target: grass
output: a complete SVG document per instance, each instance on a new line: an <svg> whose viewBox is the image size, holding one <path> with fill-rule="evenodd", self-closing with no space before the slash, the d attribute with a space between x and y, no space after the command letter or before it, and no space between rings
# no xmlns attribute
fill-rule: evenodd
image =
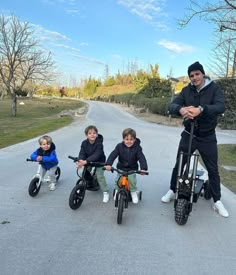
<svg viewBox="0 0 236 275"><path fill-rule="evenodd" d="M64 110L68 110L77 109L83 106L85 104L77 100L63 99L55 99L24 98L18 99L17 110L17 116L13 117L11 114L11 99L5 99L0 102L0 148L15 144L49 132L65 126L71 123L74 119L70 116L60 116L59 114ZM24 105L20 105L19 102L24 102Z"/></svg>
<svg viewBox="0 0 236 275"><path fill-rule="evenodd" d="M221 179L221 182L233 192L236 193L236 171L231 171L227 170L222 166L235 166L236 168L236 144L227 144L223 145L221 144L219 145L218 146L218 155L219 171Z"/></svg>

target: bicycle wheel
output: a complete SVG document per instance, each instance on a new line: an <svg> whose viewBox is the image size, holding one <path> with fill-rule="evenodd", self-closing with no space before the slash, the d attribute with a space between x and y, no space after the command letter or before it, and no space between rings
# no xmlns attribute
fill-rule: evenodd
<svg viewBox="0 0 236 275"><path fill-rule="evenodd" d="M188 219L189 214L190 202L185 199L179 199L176 204L175 211L175 220L177 224L181 225L185 225Z"/></svg>
<svg viewBox="0 0 236 275"><path fill-rule="evenodd" d="M70 208L74 210L78 209L81 205L84 199L86 187L86 183L81 179L79 179L74 187L71 192L69 199L69 204Z"/></svg>
<svg viewBox="0 0 236 275"><path fill-rule="evenodd" d="M120 224L122 223L122 219L124 207L125 199L124 194L121 192L119 196L118 205L118 210L117 219L117 223Z"/></svg>
<svg viewBox="0 0 236 275"><path fill-rule="evenodd" d="M39 178L33 178L30 183L28 188L28 192L30 196L35 197L38 193L40 189L41 185L40 181L39 183Z"/></svg>
<svg viewBox="0 0 236 275"><path fill-rule="evenodd" d="M56 181L58 181L60 177L61 173L61 170L59 166L57 166L57 168L55 172Z"/></svg>

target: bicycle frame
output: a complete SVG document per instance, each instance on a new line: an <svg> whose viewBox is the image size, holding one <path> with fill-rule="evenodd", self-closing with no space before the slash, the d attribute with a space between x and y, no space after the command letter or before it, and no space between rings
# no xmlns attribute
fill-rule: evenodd
<svg viewBox="0 0 236 275"><path fill-rule="evenodd" d="M129 185L128 175L120 175L117 182L118 187L119 187L117 191L115 203L115 207L119 206L118 205L118 202L119 194L123 192L125 197L125 208L128 208L128 201L130 189L130 183Z"/></svg>

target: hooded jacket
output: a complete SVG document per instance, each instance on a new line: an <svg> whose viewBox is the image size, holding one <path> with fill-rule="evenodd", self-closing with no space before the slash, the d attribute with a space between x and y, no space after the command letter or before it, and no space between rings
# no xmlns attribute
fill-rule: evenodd
<svg viewBox="0 0 236 275"><path fill-rule="evenodd" d="M102 162L104 163L106 159L104 152L103 145L103 136L100 134L99 133L93 144L90 143L88 139L84 140L81 145L81 147L78 158L81 160L85 160L88 162Z"/></svg>
<svg viewBox="0 0 236 275"><path fill-rule="evenodd" d="M196 107L201 106L205 109L203 111L196 119L194 132L195 136L200 137L204 137L215 133L215 129L217 125L217 116L225 111L224 99L224 95L222 91L218 85L214 82L208 79L205 79L205 85L198 92L195 86L190 82L173 101L169 107L170 114L180 115L179 111L181 107L192 106ZM185 130L190 132L190 120L185 120L184 122Z"/></svg>
<svg viewBox="0 0 236 275"><path fill-rule="evenodd" d="M37 157L38 156L42 156L42 161L41 163L43 168L47 170L51 170L50 169L58 164L58 161L56 153L56 147L54 143L52 143L49 150L44 150L40 147L35 151L30 156L32 160L36 161Z"/></svg>
<svg viewBox="0 0 236 275"><path fill-rule="evenodd" d="M147 162L145 157L142 151L142 147L140 145L140 141L137 137L134 143L131 147L127 147L124 143L124 142L119 143L111 153L108 158L106 164L107 165L112 165L115 159L118 157L118 159L117 168L126 171L133 170L137 170L138 168L138 161L140 165L140 169L143 170L147 171L148 169Z"/></svg>

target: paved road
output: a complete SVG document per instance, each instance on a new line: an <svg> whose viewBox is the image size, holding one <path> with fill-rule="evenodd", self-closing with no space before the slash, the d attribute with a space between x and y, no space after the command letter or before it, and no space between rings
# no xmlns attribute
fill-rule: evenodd
<svg viewBox="0 0 236 275"><path fill-rule="evenodd" d="M120 109L109 104L91 102L89 112L83 121L79 120L67 127L51 133L56 143L62 175L56 191L50 192L46 185L42 187L37 197L33 198L29 196L27 191L29 182L36 169L36 164L24 161L37 145L37 138L0 150L0 275L42 275L101 274L235 274L236 267L236 196L226 188L222 188L223 201L230 213L230 218L226 219L221 217L212 210L212 202L200 198L195 206L186 226L180 226L175 223L174 218L173 204L164 204L159 201L168 188L171 171L175 161L175 155L181 129L163 126L145 122L138 119ZM104 142L106 154L110 152L117 143L121 141L121 133L124 128L129 127L136 129L138 136L142 141L142 146L148 160L150 176L138 176L139 187L143 192L143 199L139 205L130 205L124 216L122 225L116 225L116 210L112 199L108 204L103 204L101 192L87 192L85 200L80 209L74 211L69 208L68 198L77 178L74 163L66 156L78 154L81 141L84 137L84 128L89 124L96 124L99 130L104 136ZM218 136L219 143L233 143L236 139L236 131L219 131ZM106 172L107 179L112 193L113 187L113 174Z"/></svg>

